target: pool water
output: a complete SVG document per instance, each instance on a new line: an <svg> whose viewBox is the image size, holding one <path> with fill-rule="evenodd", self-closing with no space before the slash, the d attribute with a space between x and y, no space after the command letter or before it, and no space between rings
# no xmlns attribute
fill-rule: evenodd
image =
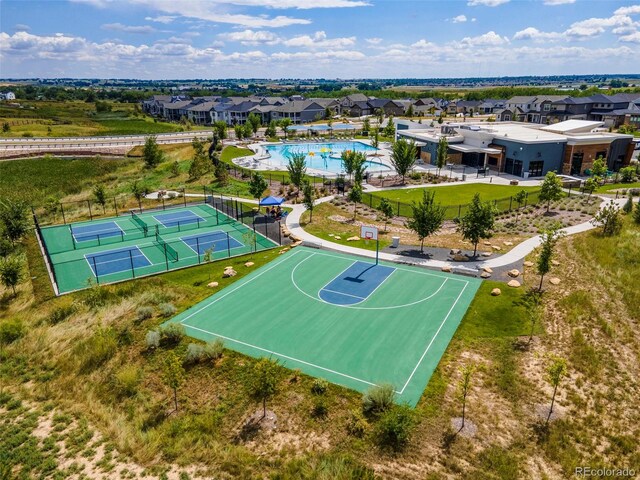
<svg viewBox="0 0 640 480"><path fill-rule="evenodd" d="M354 141L340 141L338 142L312 143L286 144L266 145L265 148L270 157L262 162L275 167L286 167L292 154L305 153L306 157L307 168L326 171L330 173L340 173L344 172L341 157L343 151L348 150L364 152L368 155L376 152L377 149L365 143ZM388 171L389 167L381 163L374 160L367 160L367 172L373 172Z"/></svg>

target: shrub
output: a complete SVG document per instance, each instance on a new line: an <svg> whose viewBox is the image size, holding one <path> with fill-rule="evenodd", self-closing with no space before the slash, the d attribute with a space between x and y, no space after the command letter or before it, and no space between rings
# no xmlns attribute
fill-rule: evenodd
<svg viewBox="0 0 640 480"><path fill-rule="evenodd" d="M315 379L312 385L311 389L312 393L313 393L317 395L321 395L325 393L328 387L328 383L326 380L322 379Z"/></svg>
<svg viewBox="0 0 640 480"><path fill-rule="evenodd" d="M395 390L393 386L389 384L382 384L382 385L371 387L363 396L363 411L365 414L376 415L380 414L390 409L394 404L395 394Z"/></svg>
<svg viewBox="0 0 640 480"><path fill-rule="evenodd" d="M141 373L137 366L133 365L127 365L120 368L114 375L113 381L116 392L119 396L126 397L130 397L136 394L141 377Z"/></svg>
<svg viewBox="0 0 640 480"><path fill-rule="evenodd" d="M168 345L175 345L179 344L185 335L185 330L182 324L172 323L165 327L160 330L161 339L161 343Z"/></svg>
<svg viewBox="0 0 640 480"><path fill-rule="evenodd" d="M158 348L160 344L161 334L157 331L153 330L146 333L145 340L146 348L150 350L152 350Z"/></svg>
<svg viewBox="0 0 640 480"><path fill-rule="evenodd" d="M411 434L416 422L413 410L407 405L395 406L382 414L375 427L375 437L378 444L382 446L387 446L397 451L405 447L409 440Z"/></svg>
<svg viewBox="0 0 640 480"><path fill-rule="evenodd" d="M312 415L315 417L325 417L328 412L328 407L327 402L325 397L315 397L313 402Z"/></svg>
<svg viewBox="0 0 640 480"><path fill-rule="evenodd" d="M347 432L351 435L361 438L365 435L369 428L369 425L366 419L359 410L352 411L347 424Z"/></svg>
<svg viewBox="0 0 640 480"><path fill-rule="evenodd" d="M138 321L142 321L151 318L153 315L153 308L148 306L142 306L144 307L139 307L136 312L137 318Z"/></svg>
<svg viewBox="0 0 640 480"><path fill-rule="evenodd" d="M161 313L162 316L167 317L173 316L176 312L177 310L175 306L173 304L169 303L163 303L159 305L159 309Z"/></svg>
<svg viewBox="0 0 640 480"><path fill-rule="evenodd" d="M17 318L13 318L0 323L0 344L9 344L14 342L24 336L26 331L22 320Z"/></svg>
<svg viewBox="0 0 640 480"><path fill-rule="evenodd" d="M221 357L224 346L222 340L216 339L215 341L204 344L206 345L190 343L187 348L184 361L187 364L194 364L208 362L212 362Z"/></svg>

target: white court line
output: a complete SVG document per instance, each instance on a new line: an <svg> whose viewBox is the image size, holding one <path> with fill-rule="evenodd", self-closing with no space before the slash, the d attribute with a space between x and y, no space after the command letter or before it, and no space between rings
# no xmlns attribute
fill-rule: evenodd
<svg viewBox="0 0 640 480"><path fill-rule="evenodd" d="M122 234L127 235L124 232L116 222L110 222L115 225L120 233L116 233L117 231L113 229L104 229L92 230L88 233L77 232L79 235L83 235L98 236L99 238L100 232L113 232L117 234L110 236L121 236ZM90 238L86 240L78 240L76 236L76 232L74 232L72 227L71 232L73 238L76 243L87 241L96 240Z"/></svg>
<svg viewBox="0 0 640 480"><path fill-rule="evenodd" d="M92 253L94 254L85 254L83 255L89 266L91 270L94 274L94 276L98 277L97 271L94 271L93 266L93 262L89 261L87 255L92 255L95 257L109 254L114 252L123 251L132 251L134 247L135 247L141 255L132 255L132 257L138 257L142 256L148 261L148 265L140 266L136 268L141 268L157 265L150 261L150 260L138 246L135 245L131 247L124 249L119 249L107 251ZM102 262L95 262L96 270L98 265L102 265L114 262L119 262L126 259L126 257L113 260L109 260ZM127 270L118 270L120 271L99 275L102 276L109 275L119 273ZM136 267L134 265L134 271Z"/></svg>
<svg viewBox="0 0 640 480"><path fill-rule="evenodd" d="M337 278L342 275L354 265L359 261L356 261L358 260L354 261L346 268L327 282L321 289L319 289L317 294L319 299L320 290L321 291L325 289L325 288ZM317 253L313 253L309 258L313 257ZM349 259L345 259L343 260L347 260Z"/></svg>
<svg viewBox="0 0 640 480"><path fill-rule="evenodd" d="M320 292L324 290L339 294L350 296L361 299L362 301L351 304L346 305L336 304L323 300L323 302L328 303L334 305L346 307L352 307L359 304L363 302L370 297L392 276L395 271L395 268L382 265L382 267L392 269L391 273L388 274L366 297L355 296L341 292L332 291L324 288L318 292L318 298L320 298ZM387 308L385 307L369 307L369 309L380 308ZM367 264L367 262L357 261L353 263L362 263ZM330 283L334 280L340 275L345 272L343 272L335 277ZM367 309L367 307L359 307L362 309Z"/></svg>
<svg viewBox="0 0 640 480"><path fill-rule="evenodd" d="M441 323L438 329L432 338L413 370L400 392L402 394L413 377L436 338L442 328L452 312L463 293L468 285L468 281L460 292L458 296L445 317Z"/></svg>
<svg viewBox="0 0 640 480"><path fill-rule="evenodd" d="M355 298L362 300L364 300L368 297L362 297L345 293L344 292L340 292L324 288L318 292L328 292L336 294L350 297ZM332 303L330 302L329 302L327 303Z"/></svg>
<svg viewBox="0 0 640 480"><path fill-rule="evenodd" d="M319 369L369 385L373 386L377 386L377 384L346 374L302 360L257 346L212 332L207 331L191 325L184 325L185 327L200 331L207 334L222 338L226 340L240 344L274 355Z"/></svg>
<svg viewBox="0 0 640 480"><path fill-rule="evenodd" d="M170 228L181 225L180 224L181 220L180 219L176 220L169 220L169 222L180 222L176 225L169 226L166 224L161 220L156 217L156 215L152 215L152 218L155 220L160 224L166 228ZM181 221L194 219L194 221L188 223L198 223L196 219L193 218L196 217L204 222L205 220L204 218L198 215L188 208L187 211L189 212L194 216L190 216ZM171 215L171 213L167 214L164 215ZM157 215L161 216L161 214Z"/></svg>

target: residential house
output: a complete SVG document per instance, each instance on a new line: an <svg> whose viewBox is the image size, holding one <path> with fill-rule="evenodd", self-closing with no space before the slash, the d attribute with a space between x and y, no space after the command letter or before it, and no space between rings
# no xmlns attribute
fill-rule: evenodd
<svg viewBox="0 0 640 480"><path fill-rule="evenodd" d="M363 94L358 93L354 94L348 95L341 99L339 103L340 107L340 113L346 112L350 112L351 108L358 102L367 102L371 98Z"/></svg>
<svg viewBox="0 0 640 480"><path fill-rule="evenodd" d="M300 101L292 101L279 106L274 107L271 113L271 118L277 121L287 118L291 120L293 124L299 124L311 122L320 118L324 118L325 108L323 105L312 100L302 100Z"/></svg>
<svg viewBox="0 0 640 480"><path fill-rule="evenodd" d="M16 99L15 93L11 91L7 91L9 92L0 93L0 100L2 100L11 101Z"/></svg>
<svg viewBox="0 0 640 480"><path fill-rule="evenodd" d="M498 99L484 99L476 108L477 113L482 114L493 114L497 110L505 108L506 104L506 100Z"/></svg>
<svg viewBox="0 0 640 480"><path fill-rule="evenodd" d="M373 115L377 111L382 110L386 116L390 116L391 115L396 116L400 116L404 114L406 110L405 105L400 101L393 100L380 98L382 99L375 98L368 101L369 106Z"/></svg>

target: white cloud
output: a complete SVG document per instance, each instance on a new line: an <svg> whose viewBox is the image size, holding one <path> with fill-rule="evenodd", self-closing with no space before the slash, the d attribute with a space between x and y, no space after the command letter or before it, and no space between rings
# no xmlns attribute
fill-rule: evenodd
<svg viewBox="0 0 640 480"><path fill-rule="evenodd" d="M623 36L622 36L618 39L623 42L634 43L640 44L640 31L636 31L636 32Z"/></svg>
<svg viewBox="0 0 640 480"><path fill-rule="evenodd" d="M640 5L635 5L631 6L623 7L617 9L614 13L614 15L631 15L640 14Z"/></svg>
<svg viewBox="0 0 640 480"><path fill-rule="evenodd" d="M575 3L576 0L544 0L544 5L551 6L555 6Z"/></svg>
<svg viewBox="0 0 640 480"><path fill-rule="evenodd" d="M555 40L563 38L563 34L558 32L543 32L534 27L528 27L523 30L516 32L513 37L516 40L531 40L536 41Z"/></svg>
<svg viewBox="0 0 640 480"><path fill-rule="evenodd" d="M503 4L507 3L511 0L469 0L467 4L469 6L479 6L496 7Z"/></svg>
<svg viewBox="0 0 640 480"><path fill-rule="evenodd" d="M462 23L467 22L467 17L464 15L462 14L452 18L453 23Z"/></svg>
<svg viewBox="0 0 640 480"><path fill-rule="evenodd" d="M509 43L508 39L499 35L493 31L491 31L482 35L474 37L466 37L462 39L460 43L470 46L498 46L503 45Z"/></svg>
<svg viewBox="0 0 640 480"><path fill-rule="evenodd" d="M161 16L152 17L148 17L150 16L145 17L145 20L155 22L166 24L168 24L172 22L177 18L179 18L177 16L163 15L159 15Z"/></svg>
<svg viewBox="0 0 640 480"><path fill-rule="evenodd" d="M327 48L339 49L355 45L356 37L328 38L324 31L317 31L313 36L307 35L302 35L290 38L281 42L288 47L294 47L310 49Z"/></svg>
<svg viewBox="0 0 640 480"><path fill-rule="evenodd" d="M218 35L218 37L224 40L234 42L239 42L244 45L258 45L260 44L273 45L281 42L280 37L273 33L268 31L255 31L248 29L247 30L230 32Z"/></svg>
<svg viewBox="0 0 640 480"><path fill-rule="evenodd" d="M304 9L327 8L351 8L356 7L371 6L371 2L360 0L316 0L312 1L298 0L218 0L218 3L224 3L243 6L253 6L277 9Z"/></svg>
<svg viewBox="0 0 640 480"><path fill-rule="evenodd" d="M580 39L597 36L605 32L607 28L616 27L621 27L630 26L634 23L631 18L625 15L613 15L612 17L606 18L591 18L573 23L568 30L564 31L566 36Z"/></svg>
<svg viewBox="0 0 640 480"><path fill-rule="evenodd" d="M14 31L30 31L31 29L32 28L28 25L24 24L17 24L13 26Z"/></svg>
<svg viewBox="0 0 640 480"><path fill-rule="evenodd" d="M101 28L105 30L118 31L128 33L144 34L148 34L152 33L157 30L150 26L130 26L119 23L110 23L101 25Z"/></svg>
<svg viewBox="0 0 640 480"><path fill-rule="evenodd" d="M384 39L377 37L373 37L375 38L368 38L364 40L371 45L379 45L383 40Z"/></svg>

